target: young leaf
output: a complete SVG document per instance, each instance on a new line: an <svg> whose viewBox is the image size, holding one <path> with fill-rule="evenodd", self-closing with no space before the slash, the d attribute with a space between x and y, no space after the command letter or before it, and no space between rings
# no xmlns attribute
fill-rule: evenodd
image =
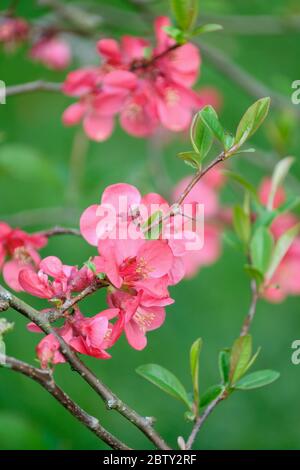
<svg viewBox="0 0 300 470"><path fill-rule="evenodd" d="M268 210L272 210L275 196L278 189L280 187L288 173L290 168L294 161L294 157L287 157L279 161L275 167L272 178L271 187L268 200L267 205Z"/></svg>
<svg viewBox="0 0 300 470"><path fill-rule="evenodd" d="M272 370L263 370L254 372L245 376L234 385L234 389L241 390L250 390L262 387L272 383L280 377L280 373Z"/></svg>
<svg viewBox="0 0 300 470"><path fill-rule="evenodd" d="M205 158L209 151L212 145L213 141L213 136L211 131L206 125L201 118L201 111L196 114L192 122L190 132L190 136L193 147L195 151L199 155L201 162Z"/></svg>
<svg viewBox="0 0 300 470"><path fill-rule="evenodd" d="M169 37L170 37L175 40L177 44L184 44L186 41L185 35L183 31L181 29L171 26L166 26L163 28Z"/></svg>
<svg viewBox="0 0 300 470"><path fill-rule="evenodd" d="M159 365L153 364L146 364L138 367L135 371L141 376L155 385L166 393L179 400L186 404L190 409L191 403L188 397L188 395L184 387L177 377L173 373Z"/></svg>
<svg viewBox="0 0 300 470"><path fill-rule="evenodd" d="M260 352L261 348L259 347L256 352L252 357L248 363L244 371L244 374L250 369L256 360Z"/></svg>
<svg viewBox="0 0 300 470"><path fill-rule="evenodd" d="M192 345L190 351L190 366L193 386L194 398L194 402L197 408L198 408L199 402L199 357L202 347L203 342L201 338L198 338Z"/></svg>
<svg viewBox="0 0 300 470"><path fill-rule="evenodd" d="M230 364L230 351L225 349L221 351L220 350L218 362L219 362L219 370L222 381L223 384L227 384L229 380Z"/></svg>
<svg viewBox="0 0 300 470"><path fill-rule="evenodd" d="M186 152L181 152L177 154L177 157L184 161L184 163L185 163L195 169L199 170L201 167L201 161L200 154L196 152L190 151Z"/></svg>
<svg viewBox="0 0 300 470"><path fill-rule="evenodd" d="M250 237L251 227L250 219L249 214L247 214L241 206L235 206L233 212L233 225L236 233L242 242L247 245Z"/></svg>
<svg viewBox="0 0 300 470"><path fill-rule="evenodd" d="M198 0L171 0L171 6L177 23L184 32L192 28L196 20L198 13Z"/></svg>
<svg viewBox="0 0 300 470"><path fill-rule="evenodd" d="M274 240L272 235L266 227L262 226L255 231L250 244L250 250L252 263L254 267L260 272L265 273L269 266L272 255L274 244Z"/></svg>
<svg viewBox="0 0 300 470"><path fill-rule="evenodd" d="M266 279L269 280L272 278L277 268L285 255L289 249L300 230L300 222L288 230L277 240L272 257L271 262L266 275Z"/></svg>
<svg viewBox="0 0 300 470"><path fill-rule="evenodd" d="M228 151L234 144L235 139L233 135L227 132L224 133L223 141L225 150Z"/></svg>
<svg viewBox="0 0 300 470"><path fill-rule="evenodd" d="M223 128L220 122L217 114L213 107L211 105L207 105L199 111L199 114L201 118L206 125L220 142L224 144L224 137L225 133Z"/></svg>
<svg viewBox="0 0 300 470"><path fill-rule="evenodd" d="M235 142L239 147L244 144L245 141L255 133L262 123L266 117L268 113L270 104L270 98L268 97L266 98L262 98L257 101L247 109L240 122L237 129L235 138Z"/></svg>
<svg viewBox="0 0 300 470"><path fill-rule="evenodd" d="M200 408L204 407L208 405L219 396L222 391L224 390L224 386L218 384L210 387L205 391L201 397L200 402Z"/></svg>
<svg viewBox="0 0 300 470"><path fill-rule="evenodd" d="M195 28L192 32L190 36L194 37L200 35L207 33L218 31L223 29L223 26L219 24L206 24Z"/></svg>
<svg viewBox="0 0 300 470"><path fill-rule="evenodd" d="M230 369L229 378L231 384L235 384L242 376L250 360L252 352L252 339L251 335L246 335L240 337L235 341L231 350L230 361Z"/></svg>
<svg viewBox="0 0 300 470"><path fill-rule="evenodd" d="M264 279L264 277L263 273L256 268L250 265L247 264L243 266L245 270L250 277L251 279L255 280L255 281L258 286L263 283Z"/></svg>
<svg viewBox="0 0 300 470"><path fill-rule="evenodd" d="M158 210L158 211L154 212L142 226L142 228L144 232L145 238L149 240L155 240L159 238L162 228L162 212Z"/></svg>

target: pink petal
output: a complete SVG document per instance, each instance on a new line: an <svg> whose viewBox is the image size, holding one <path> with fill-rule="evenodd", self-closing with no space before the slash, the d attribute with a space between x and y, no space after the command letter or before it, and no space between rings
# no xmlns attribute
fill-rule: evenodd
<svg viewBox="0 0 300 470"><path fill-rule="evenodd" d="M101 116L95 112L91 112L87 115L86 115L83 121L83 126L86 133L89 138L98 142L103 141L110 137L113 131L114 123L112 116Z"/></svg>
<svg viewBox="0 0 300 470"><path fill-rule="evenodd" d="M149 47L150 46L150 42L142 38L140 38L132 36L126 36L126 35L122 37L122 50L125 55L128 62L133 62L131 61L137 60L144 59L145 55L145 49Z"/></svg>
<svg viewBox="0 0 300 470"><path fill-rule="evenodd" d="M147 339L144 333L143 332L135 322L133 319L132 321L131 321L125 325L125 332L128 342L133 348L137 350L141 350L144 349L147 343Z"/></svg>
<svg viewBox="0 0 300 470"><path fill-rule="evenodd" d="M146 264L146 269L149 270L149 277L154 278L158 278L168 273L172 266L173 260L173 255L171 250L169 246L165 242L157 240L151 240L144 243L139 250L137 256L137 261Z"/></svg>
<svg viewBox="0 0 300 470"><path fill-rule="evenodd" d="M20 271L24 269L25 266L28 270L33 270L33 268L29 265L24 265L24 263L22 263L16 260L11 260L4 263L3 268L3 276L4 280L8 286L12 289L16 291L21 291L23 290L21 284L20 286L19 277Z"/></svg>
<svg viewBox="0 0 300 470"><path fill-rule="evenodd" d="M109 92L111 93L103 93L99 95L94 99L93 106L97 113L98 113L102 116L112 116L121 111L124 101L126 97L127 92L123 90L121 92L115 93Z"/></svg>
<svg viewBox="0 0 300 470"><path fill-rule="evenodd" d="M23 290L35 296L42 298L50 298L54 295L49 286L45 285L40 279L38 275L33 271L29 269L22 269L19 274L19 283Z"/></svg>
<svg viewBox="0 0 300 470"><path fill-rule="evenodd" d="M108 186L104 191L101 199L101 203L104 204L113 206L117 211L119 213L120 208L125 207L127 211L131 206L139 205L141 199L141 195L137 188L131 185L124 183L118 183Z"/></svg>
<svg viewBox="0 0 300 470"><path fill-rule="evenodd" d="M124 70L115 70L105 75L103 79L103 85L106 87L116 87L116 88L132 90L137 86L137 78L135 74L131 72Z"/></svg>
<svg viewBox="0 0 300 470"><path fill-rule="evenodd" d="M62 117L63 124L67 126L71 126L79 123L83 117L85 111L85 107L82 103L78 102L80 103L75 103L71 105L67 108L66 109L63 114Z"/></svg>
<svg viewBox="0 0 300 470"><path fill-rule="evenodd" d="M96 247L98 243L97 230L96 232L98 221L99 223L99 217L97 217L97 211L99 207L98 205L92 205L85 210L82 214L80 220L80 232L87 242Z"/></svg>
<svg viewBox="0 0 300 470"><path fill-rule="evenodd" d="M116 40L107 38L109 39L102 39L97 42L97 49L100 54L107 59L112 62L116 63L120 62L121 58L120 48L118 43Z"/></svg>
<svg viewBox="0 0 300 470"><path fill-rule="evenodd" d="M46 274L51 276L55 278L61 276L63 273L63 265L59 258L58 258L54 256L50 256L45 258L41 261L39 268Z"/></svg>

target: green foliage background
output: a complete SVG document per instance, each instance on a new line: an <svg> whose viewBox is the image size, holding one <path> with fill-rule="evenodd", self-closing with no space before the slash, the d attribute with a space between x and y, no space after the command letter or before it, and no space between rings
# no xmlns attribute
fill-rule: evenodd
<svg viewBox="0 0 300 470"><path fill-rule="evenodd" d="M99 199L102 191L108 184L124 181L138 185L142 192L156 189L148 142L130 137L118 128L111 139L102 144L90 143L85 169L80 170L82 185L73 198L75 210L68 209L69 160L72 142L76 129L64 129L59 118L70 100L60 94L35 93L8 98L6 105L0 106L0 219L11 220L13 214L33 209L45 209L44 225L33 223L26 228L34 230L55 225L57 214L45 210L54 206L66 209L58 222L76 226L80 210ZM217 356L219 349L230 345L238 333L249 304L249 281L244 273L242 256L224 245L224 252L218 263L201 271L193 280L183 282L171 291L176 303L167 309L167 320L161 329L149 334L149 345L142 353L131 349L123 338L113 349L113 357L110 361L86 360L99 376L129 404L144 414L158 417L157 428L173 446L178 436L189 434L190 426L183 418L183 407L137 375L134 368L148 362L159 363L176 373L187 386L190 382L188 359L189 348L195 337L202 336L204 340L200 369L200 390L218 381ZM263 346L255 369L271 368L281 372L281 378L275 384L257 391L236 393L213 413L198 437L197 449L299 449L300 406L299 402L300 368L291 364L291 342L300 336L299 298L291 298L278 306L260 302L253 327L254 347ZM94 436L77 422L35 383L8 370L0 370L0 449L105 449ZM293 81L299 78L299 33L287 32L280 35L241 35L215 33L204 39L223 51L257 78L289 98ZM134 447L145 448L146 439L114 412L107 412L99 399L66 365L57 366L56 377L69 394L90 412L99 417L104 425ZM199 85L215 85L225 97L221 120L229 129L234 127L244 110L253 100L234 83L217 71L204 58ZM238 0L227 2L220 0L202 0L200 4L200 13L249 15L253 14L282 15L300 10L296 1L274 0L267 2ZM23 49L12 56L0 54L0 78L10 85L42 78L53 81L63 81L64 73L51 72L27 60ZM24 319L9 311L7 317L15 321L15 330L7 338L7 353L34 362L34 349L39 337L26 331ZM51 240L43 255L56 254L67 263L82 263L93 253L92 248L79 239L62 237ZM175 156L178 151L189 148L182 138L175 139L162 152L173 184L190 171ZM136 30L130 25L127 32L122 10L135 11L128 1L97 1L100 12L114 8L115 33L139 33L144 29L139 22L135 22ZM255 184L269 171L261 168L264 156L251 154L250 158L241 156L232 164ZM84 312L95 314L105 307L105 297L100 293L85 301ZM40 13L35 1L20 1L19 14L36 18ZM265 131L261 130L252 142L268 153L275 151ZM294 175L300 177L299 158L299 138L295 137L285 152L298 157L293 169ZM223 193L224 201L231 201L240 196L228 184ZM168 13L168 1L154 1L155 11ZM43 303L24 295L34 305L42 307ZM272 110L270 121L277 116ZM248 158L257 161L255 166Z"/></svg>

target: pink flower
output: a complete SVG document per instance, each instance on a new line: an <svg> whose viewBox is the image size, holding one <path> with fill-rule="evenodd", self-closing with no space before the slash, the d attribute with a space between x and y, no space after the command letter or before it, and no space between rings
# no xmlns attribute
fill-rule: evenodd
<svg viewBox="0 0 300 470"><path fill-rule="evenodd" d="M201 106L201 98L190 89L196 80L200 65L200 56L197 48L189 43L165 53L170 48L175 45L174 41L167 36L163 29L167 25L171 24L167 18L161 17L156 20L155 25L157 41L157 47L151 51L149 42L143 38L124 36L119 43L113 39L101 39L97 44L97 49L103 61L101 67L88 70L84 69L70 73L64 85L64 92L72 96L80 97L80 101L68 107L63 116L64 125L74 125L83 119L83 125L86 133L91 139L99 141L105 140L111 135L114 125L114 116L119 115L121 125L126 132L137 137L144 137L153 134L160 124L173 131L180 131L185 129L189 126L193 111Z"/></svg>
<svg viewBox="0 0 300 470"><path fill-rule="evenodd" d="M114 116L121 111L123 105L132 88L135 88L136 79L134 74L128 71L112 71L106 74L96 74L94 69L88 69L72 72L68 76L64 86L64 91L71 96L81 96L80 101L68 107L65 111L62 118L65 125L73 125L83 120L83 126L86 133L92 140L101 141L106 140L112 133L114 126Z"/></svg>
<svg viewBox="0 0 300 470"><path fill-rule="evenodd" d="M42 369L45 369L53 365L66 362L64 357L59 350L60 346L58 341L53 334L49 334L42 339L37 346L36 349L37 356L40 361ZM73 335L71 327L68 324L56 330L59 335L68 343L71 339Z"/></svg>
<svg viewBox="0 0 300 470"><path fill-rule="evenodd" d="M30 57L34 60L40 62L50 69L57 70L62 70L68 67L71 61L71 52L69 44L65 41L57 37L53 36L54 37L46 37L42 38L37 42L33 45L30 51Z"/></svg>
<svg viewBox="0 0 300 470"><path fill-rule="evenodd" d="M125 292L121 292L119 291L108 295L108 303L112 306L118 306L124 313L124 331L129 344L135 349L140 350L144 349L147 343L146 333L160 327L163 323L165 319L165 309L160 306L146 306L143 304L144 300L142 290L137 295L133 296Z"/></svg>
<svg viewBox="0 0 300 470"><path fill-rule="evenodd" d="M28 269L22 269L19 274L19 283L24 291L38 297L57 301L58 298L62 301L70 297L71 293L81 291L91 283L94 278L93 273L86 267L81 268L80 270L74 266L63 265L61 261L56 257L50 256L40 261L38 272ZM50 276L54 280L49 280Z"/></svg>
<svg viewBox="0 0 300 470"><path fill-rule="evenodd" d="M70 345L78 352L98 358L107 359L111 357L106 351L106 349L111 348L119 338L123 331L124 323L124 317L118 308L110 308L92 317L86 318L77 310L75 317L75 321L72 322L74 333L74 337L70 340ZM116 318L117 317L116 323L111 323L109 320Z"/></svg>
<svg viewBox="0 0 300 470"><path fill-rule="evenodd" d="M17 291L22 290L22 289L18 281L19 273L24 268L34 272L40 261L38 250L44 247L47 243L47 238L38 234L30 235L19 229L14 229L4 222L0 222L0 269L2 271L5 282L13 289Z"/></svg>

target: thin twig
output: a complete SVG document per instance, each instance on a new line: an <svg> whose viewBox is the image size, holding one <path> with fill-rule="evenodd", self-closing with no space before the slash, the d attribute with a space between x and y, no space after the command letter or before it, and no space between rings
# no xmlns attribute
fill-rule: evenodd
<svg viewBox="0 0 300 470"><path fill-rule="evenodd" d="M75 402L56 384L50 371L37 368L30 365L24 362L8 356L4 356L4 362L0 362L0 367L6 367L22 374L30 378L41 385L46 390L65 408L79 421L90 430L99 438L112 448L118 450L130 450L130 448L109 432L101 425L98 419L90 415Z"/></svg>
<svg viewBox="0 0 300 470"><path fill-rule="evenodd" d="M57 226L50 229L45 230L37 232L37 234L44 236L48 238L55 236L66 235L82 236L79 229L71 228L69 228Z"/></svg>
<svg viewBox="0 0 300 470"><path fill-rule="evenodd" d="M226 398L226 391L222 391L216 398L216 399L209 404L201 416L198 417L195 422L194 426L186 444L186 450L190 450L191 449L199 431L204 423L208 417L219 403Z"/></svg>
<svg viewBox="0 0 300 470"><path fill-rule="evenodd" d="M257 303L259 298L259 293L257 287L256 281L252 279L251 284L251 289L252 295L251 302L248 313L244 321L241 329L240 336L244 336L248 334L250 328L256 312Z"/></svg>
<svg viewBox="0 0 300 470"><path fill-rule="evenodd" d="M60 92L62 88L62 84L61 83L42 81L44 80L39 80L31 82L30 82L17 85L7 86L5 91L6 95L7 96L11 96L20 94L33 92L37 91L41 91Z"/></svg>
<svg viewBox="0 0 300 470"><path fill-rule="evenodd" d="M0 286L0 299L9 303L10 307L17 311L40 327L46 334L52 334L57 340L60 346L60 351L71 366L95 391L102 399L105 403L108 409L113 409L115 410L138 428L149 440L155 444L158 449L169 450L169 447L153 427L153 419L139 415L135 410L131 408L119 398L101 381L93 373L78 357L75 353L45 318L42 317L39 312L29 305Z"/></svg>
<svg viewBox="0 0 300 470"><path fill-rule="evenodd" d="M223 151L205 168L204 169L197 172L181 194L176 203L179 206L183 203L185 199L194 187L206 173L207 173L214 167L218 164L225 160L226 156L225 152Z"/></svg>

